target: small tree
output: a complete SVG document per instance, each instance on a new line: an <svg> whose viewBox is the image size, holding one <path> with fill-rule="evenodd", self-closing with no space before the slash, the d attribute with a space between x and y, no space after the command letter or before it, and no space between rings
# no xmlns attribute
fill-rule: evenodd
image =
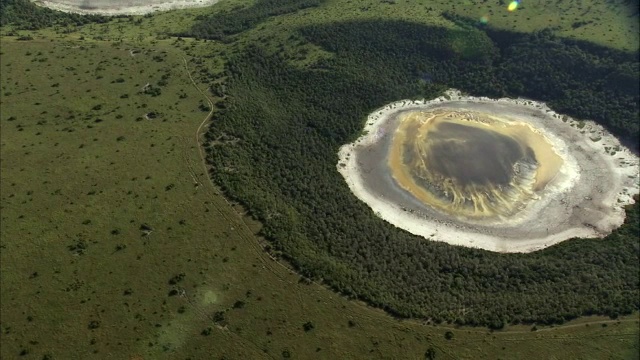
<svg viewBox="0 0 640 360"><path fill-rule="evenodd" d="M308 332L314 329L315 328L314 324L310 321L309 321L304 324L303 323L303 328L305 332Z"/></svg>
<svg viewBox="0 0 640 360"><path fill-rule="evenodd" d="M436 357L436 353L434 348L433 347L429 347L426 352L425 355L425 359L430 360L434 360Z"/></svg>
<svg viewBox="0 0 640 360"><path fill-rule="evenodd" d="M224 312L220 311L218 311L213 314L212 319L215 323L220 323L224 321L225 319Z"/></svg>

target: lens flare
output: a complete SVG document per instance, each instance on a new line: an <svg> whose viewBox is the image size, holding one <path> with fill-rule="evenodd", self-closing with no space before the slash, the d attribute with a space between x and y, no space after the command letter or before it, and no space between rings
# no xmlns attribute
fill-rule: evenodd
<svg viewBox="0 0 640 360"><path fill-rule="evenodd" d="M516 10L520 3L519 1L512 1L508 6L508 11L510 11L511 12Z"/></svg>
<svg viewBox="0 0 640 360"><path fill-rule="evenodd" d="M483 24L487 24L489 21L489 17L487 15L480 17L480 23Z"/></svg>

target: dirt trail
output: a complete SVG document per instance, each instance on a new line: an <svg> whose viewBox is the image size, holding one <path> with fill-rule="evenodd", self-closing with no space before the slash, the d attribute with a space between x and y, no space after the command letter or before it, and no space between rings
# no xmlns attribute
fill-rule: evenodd
<svg viewBox="0 0 640 360"><path fill-rule="evenodd" d="M208 174L210 170L206 160L206 155L203 150L203 145L201 142L202 130L212 117L214 110L214 103L210 98L197 84L193 78L189 69L187 61L185 57L183 59L186 71L192 84L206 100L210 108L209 112L205 117L196 130L194 136L197 145L202 167L208 179L210 180ZM265 253L261 247L254 241L243 235L242 237L260 254L264 254ZM253 232L244 220L243 215L234 210L237 216L237 218L248 233L253 233ZM206 191L211 196L217 195L213 189L214 183L210 182L210 186L205 187ZM202 185L203 183L192 168L192 176L199 185ZM235 222L228 218L226 214L217 209L221 216L222 216L227 220L229 224L233 224ZM269 255L273 261L291 273L292 270L281 264L276 259ZM224 201L233 209L233 205L223 196ZM271 264L260 257L263 261L264 264Z"/></svg>
<svg viewBox="0 0 640 360"><path fill-rule="evenodd" d="M201 162L202 169L209 182L201 181L193 168L188 156L185 153L185 159L191 175L198 190L201 185L208 198L213 198L221 195L215 190L214 185L209 176L209 168L201 141L202 135L202 131L210 120L214 111L214 104L210 97L199 87L193 78L189 69L187 59L183 56L183 60L185 69L192 84L206 100L210 110L196 130L194 136ZM235 220L228 217L227 213L214 206L215 211L230 225L237 224L243 226L246 230L237 233L241 238L255 250L257 256L263 264L263 268L268 270L283 282L290 282L279 272L273 267L275 263L287 269L273 258L271 262L266 259L261 255L265 253L258 243L251 237L245 234L253 234L253 232L245 222L242 214L240 214L234 209L232 204L222 195L222 198L234 211L237 216ZM221 329L232 335L235 341L244 344L248 341L255 350L259 353L273 359L272 355L263 353L258 345L251 340L247 339L227 328L222 328L216 325L216 328ZM183 290L181 297L207 321L212 319L200 305ZM287 272L292 272L289 268Z"/></svg>
<svg viewBox="0 0 640 360"><path fill-rule="evenodd" d="M278 267L285 270L288 274L296 274L293 270L280 262L270 254L264 251L260 244L251 237L244 235L254 233L245 221L244 215L237 212L230 201L223 196L220 197L233 209L237 217L236 219L229 218L226 213L216 208L216 211L226 220L228 224L240 224L245 230L238 234L244 240L254 249L265 269L267 269L279 278L283 282L296 283L284 277L281 271L277 271ZM194 136L198 150L201 162L201 166L209 183L205 185L206 181L200 181L199 177L189 163L188 164L192 178L199 187L201 184L208 197L213 198L221 195L213 188L215 186L208 175L210 170L206 160L206 155L203 150L202 137L202 131L210 120L214 111L214 104L210 97L197 84L193 78L189 69L187 60L183 55L183 60L185 69L192 84L205 99L210 109L209 113L205 117L196 130ZM300 295L298 297L300 302L299 306L303 307ZM271 261L264 258L265 253Z"/></svg>

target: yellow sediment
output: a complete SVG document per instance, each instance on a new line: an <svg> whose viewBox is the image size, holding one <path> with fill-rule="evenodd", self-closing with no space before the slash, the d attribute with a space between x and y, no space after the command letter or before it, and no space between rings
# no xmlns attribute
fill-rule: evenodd
<svg viewBox="0 0 640 360"><path fill-rule="evenodd" d="M555 177L563 163L562 159L555 151L547 139L530 125L513 119L501 118L480 113L442 109L438 109L426 112L415 112L405 113L401 119L390 146L388 165L396 182L420 201L435 208L450 214L476 218L492 217L498 215L512 215L523 204L535 197L535 193L543 189ZM534 182L526 187L511 184L517 191L518 196L514 199L503 192L499 187L491 185L479 187L472 185L463 188L451 179L442 179L430 172L426 156L430 150L428 143L423 141L429 137L440 124L445 122L492 131L512 139L518 143L523 149L530 148L533 152L538 163ZM416 173L432 184L439 184L444 192L450 194L451 200L439 196L418 184L415 177ZM418 154L414 154L414 160L412 164L405 163L404 157L407 146L407 141L411 141Z"/></svg>

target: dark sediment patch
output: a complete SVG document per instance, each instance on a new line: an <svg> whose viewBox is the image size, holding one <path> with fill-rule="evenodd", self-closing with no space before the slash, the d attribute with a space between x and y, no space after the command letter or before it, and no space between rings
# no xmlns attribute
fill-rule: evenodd
<svg viewBox="0 0 640 360"><path fill-rule="evenodd" d="M472 185L508 185L513 176L514 164L525 156L521 146L515 140L496 132L450 123L440 123L428 139L429 150L426 155L425 161L430 164L429 170L447 179L451 179L463 186ZM413 163L417 163L418 159L414 159Z"/></svg>

